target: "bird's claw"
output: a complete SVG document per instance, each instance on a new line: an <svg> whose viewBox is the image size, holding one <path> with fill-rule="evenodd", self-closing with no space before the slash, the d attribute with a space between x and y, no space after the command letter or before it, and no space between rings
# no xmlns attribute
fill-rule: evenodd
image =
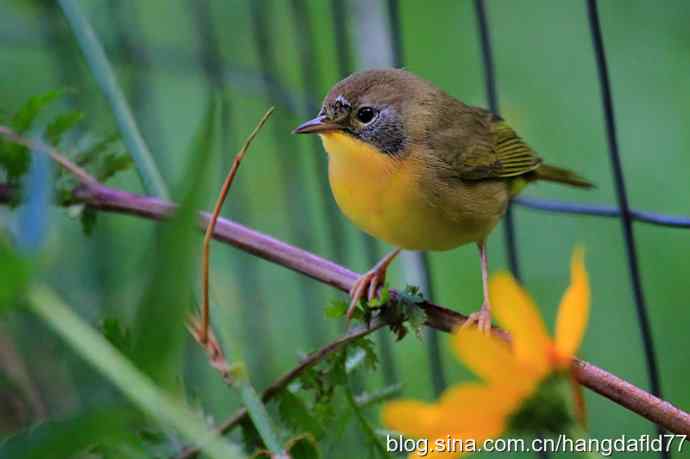
<svg viewBox="0 0 690 459"><path fill-rule="evenodd" d="M486 305L482 305L479 311L470 314L465 322L460 329L466 329L470 327L475 324L480 331L486 334L490 333L491 327L491 317L490 308Z"/></svg>
<svg viewBox="0 0 690 459"><path fill-rule="evenodd" d="M380 270L371 270L360 277L354 284L350 290L351 301L347 310L346 315L347 320L350 321L360 300L366 297L368 301L372 301L377 297L379 289L385 282L385 272L381 272Z"/></svg>

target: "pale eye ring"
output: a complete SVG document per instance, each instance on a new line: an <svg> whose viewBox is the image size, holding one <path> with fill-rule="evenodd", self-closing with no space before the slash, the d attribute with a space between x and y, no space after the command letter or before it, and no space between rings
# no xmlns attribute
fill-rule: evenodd
<svg viewBox="0 0 690 459"><path fill-rule="evenodd" d="M375 109L366 106L359 109L356 115L357 120L363 123L363 124L367 124L371 122L375 118L376 114Z"/></svg>

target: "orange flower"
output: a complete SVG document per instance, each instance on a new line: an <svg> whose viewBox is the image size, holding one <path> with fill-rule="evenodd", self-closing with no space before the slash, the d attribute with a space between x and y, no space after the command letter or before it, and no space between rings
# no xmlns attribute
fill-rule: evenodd
<svg viewBox="0 0 690 459"><path fill-rule="evenodd" d="M454 350L461 361L482 379L483 383L466 383L450 388L434 403L401 400L387 403L382 412L383 424L405 435L428 440L428 452L424 455L418 450L409 457L450 458L461 456L462 452L434 450L434 444L447 445L449 439L465 445L472 441L478 448L486 439L499 437L509 430L540 432L563 431L571 422L568 395L574 395L576 416L581 423L584 417L582 401L579 389L572 376L572 360L582 340L588 319L590 298L589 284L582 250L575 250L571 263L571 282L562 299L556 322L555 338L549 337L544 323L530 296L516 282L510 274L500 273L491 278L490 289L494 315L501 326L511 333L512 346L496 336L483 334L474 328L460 330L453 337ZM574 392L564 391L562 387L572 387Z"/></svg>

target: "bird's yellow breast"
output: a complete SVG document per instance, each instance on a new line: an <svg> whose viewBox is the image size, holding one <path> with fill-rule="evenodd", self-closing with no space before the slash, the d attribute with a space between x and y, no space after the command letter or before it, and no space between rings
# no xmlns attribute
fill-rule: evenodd
<svg viewBox="0 0 690 459"><path fill-rule="evenodd" d="M499 213L478 225L474 218L448 219L449 212L430 200L429 184L424 181L423 168L418 159L407 157L403 159L377 151L374 147L347 134L339 132L320 133L325 148L329 155L329 181L335 200L345 215L354 223L369 234L390 244L410 250L447 250L471 241L476 241L484 237L497 221Z"/></svg>

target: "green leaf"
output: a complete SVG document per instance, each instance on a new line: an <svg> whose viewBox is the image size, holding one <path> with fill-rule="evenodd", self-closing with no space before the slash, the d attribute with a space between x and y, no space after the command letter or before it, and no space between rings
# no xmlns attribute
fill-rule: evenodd
<svg viewBox="0 0 690 459"><path fill-rule="evenodd" d="M379 308L389 303L390 297L390 289L387 283L379 291L378 296L368 302L368 308L371 309L375 308Z"/></svg>
<svg viewBox="0 0 690 459"><path fill-rule="evenodd" d="M410 285L407 285L403 291L399 293L399 297L405 302L415 304L420 304L424 303L424 299L421 291L419 287Z"/></svg>
<svg viewBox="0 0 690 459"><path fill-rule="evenodd" d="M361 430L366 440L366 446L371 449L371 451L376 452L378 457L387 458L393 457L388 452L381 439L377 435L364 415L359 405L358 405L352 392L351 385L348 383L344 388L347 400L357 420Z"/></svg>
<svg viewBox="0 0 690 459"><path fill-rule="evenodd" d="M281 394L278 400L278 411L282 420L296 432L299 433L309 432L316 438L320 438L324 436L326 432L324 430L321 423L312 415L302 399L288 390L284 390Z"/></svg>
<svg viewBox="0 0 690 459"><path fill-rule="evenodd" d="M93 142L87 147L73 155L72 161L86 170L98 180L103 183L116 174L131 168L134 163L127 153L120 151L112 151L118 139L117 135L111 135L100 140ZM72 193L74 189L80 183L70 174L65 172L59 168L55 188L56 201L63 206L73 206L75 202ZM83 230L87 235L91 233L96 220L96 211L81 206L71 213L71 217L81 217Z"/></svg>
<svg viewBox="0 0 690 459"><path fill-rule="evenodd" d="M45 108L50 104L64 95L65 91L61 89L48 92L44 94L33 96L21 107L19 111L14 114L10 122L10 126L15 132L22 134L29 130L40 113Z"/></svg>
<svg viewBox="0 0 690 459"><path fill-rule="evenodd" d="M10 128L19 134L22 134L30 130L41 111L51 103L59 98L64 94L64 90L55 90L50 92L32 97L14 114L10 120ZM6 169L9 182L14 182L28 171L31 159L27 147L15 143L7 140L0 140L0 166Z"/></svg>
<svg viewBox="0 0 690 459"><path fill-rule="evenodd" d="M130 355L132 351L132 342L130 333L121 323L117 318L106 318L101 323L100 328L105 338L117 349L122 353L126 355Z"/></svg>
<svg viewBox="0 0 690 459"><path fill-rule="evenodd" d="M119 136L115 133L110 135L92 144L92 145L76 154L74 160L77 165L85 166L99 156L103 152L107 150L111 145L119 140Z"/></svg>
<svg viewBox="0 0 690 459"><path fill-rule="evenodd" d="M364 361L365 366L367 369L374 370L377 368L378 362L378 357L375 350L375 346L372 340L366 337L362 337L358 339L351 342L348 347L349 347L348 352L351 352L351 349L359 349L363 351L365 356Z"/></svg>
<svg viewBox="0 0 690 459"><path fill-rule="evenodd" d="M344 301L339 299L335 299L328 304L324 310L325 316L328 318L337 318L344 317L346 313L349 304Z"/></svg>
<svg viewBox="0 0 690 459"><path fill-rule="evenodd" d="M399 311L415 333L418 339L422 339L422 334L423 326L426 320L426 315L423 309L418 306L424 302L423 295L418 287L408 285L398 296L398 305ZM400 340L406 335L406 329L403 323L392 327Z"/></svg>
<svg viewBox="0 0 690 459"><path fill-rule="evenodd" d="M46 127L45 134L49 143L54 146L58 146L64 134L74 127L77 123L83 119L83 113L78 111L72 111L65 113L58 116Z"/></svg>
<svg viewBox="0 0 690 459"><path fill-rule="evenodd" d="M402 391L402 384L398 383L381 388L371 393L364 392L357 395L356 400L357 404L362 408L368 407L390 399L398 397Z"/></svg>
<svg viewBox="0 0 690 459"><path fill-rule="evenodd" d="M16 305L18 300L25 291L31 272L31 265L29 261L23 257L11 246L9 242L0 235L0 280L0 313Z"/></svg>
<svg viewBox="0 0 690 459"><path fill-rule="evenodd" d="M321 456L318 449L316 441L312 436L307 434L308 435L302 435L292 438L287 442L286 447L288 453L292 459L319 459Z"/></svg>
<svg viewBox="0 0 690 459"><path fill-rule="evenodd" d="M421 308L416 305L408 305L406 313L407 319L408 317L408 322L413 331L414 331L417 338L422 339L422 332L423 326L426 320L426 314Z"/></svg>
<svg viewBox="0 0 690 459"><path fill-rule="evenodd" d="M99 164L98 169L94 174L100 182L104 182L119 172L129 169L133 166L134 162L125 152L117 153L109 152L103 156L103 157Z"/></svg>

